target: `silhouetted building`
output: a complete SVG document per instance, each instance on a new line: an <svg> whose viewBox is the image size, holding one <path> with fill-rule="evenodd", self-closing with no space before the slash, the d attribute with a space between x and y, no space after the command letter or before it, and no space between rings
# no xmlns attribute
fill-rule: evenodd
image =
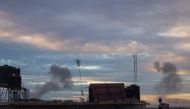
<svg viewBox="0 0 190 109"><path fill-rule="evenodd" d="M11 66L5 65L4 66L0 66L0 87L11 88L9 89L17 90L21 90L21 81L20 70L21 69L17 68Z"/></svg>
<svg viewBox="0 0 190 109"><path fill-rule="evenodd" d="M127 99L129 99L134 98L139 100L140 102L140 87L137 85L133 84L125 88L125 94Z"/></svg>

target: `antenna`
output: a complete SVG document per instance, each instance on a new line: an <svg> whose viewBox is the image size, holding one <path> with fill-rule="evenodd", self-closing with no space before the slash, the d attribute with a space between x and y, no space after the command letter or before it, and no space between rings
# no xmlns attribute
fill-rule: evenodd
<svg viewBox="0 0 190 109"><path fill-rule="evenodd" d="M134 83L138 82L137 81L137 54L135 54L133 55L134 65Z"/></svg>
<svg viewBox="0 0 190 109"><path fill-rule="evenodd" d="M80 82L81 90L81 99L84 103L83 95L84 97L83 91L82 80L80 68L81 62L79 59L76 59L76 63L77 65L80 78Z"/></svg>

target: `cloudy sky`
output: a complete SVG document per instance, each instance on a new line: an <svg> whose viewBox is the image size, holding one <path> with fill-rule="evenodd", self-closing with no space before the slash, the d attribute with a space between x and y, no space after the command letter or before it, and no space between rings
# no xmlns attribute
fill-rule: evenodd
<svg viewBox="0 0 190 109"><path fill-rule="evenodd" d="M50 93L43 96L42 99L67 98L77 99L80 94L79 83L79 75L76 68L75 59L80 58L82 63L81 70L83 77L83 83L86 96L88 84L96 82L125 82L126 85L132 83L133 83L133 54L138 54L138 83L141 87L142 99L152 103L154 103L159 95L154 86L162 80L163 74L156 71L153 66L155 61L168 62L175 64L177 68L177 73L182 79L182 87L179 92L167 95L171 103L172 101L170 98L183 100L185 102L189 102L188 96L190 96L190 66L190 21L190 1L188 0L103 0L18 0L0 0L0 65L7 64L21 68L21 71L23 79L23 84L32 91L36 89L36 85L42 85L49 80L49 67L53 64L69 68L73 76L74 85L72 89L65 89L61 91L50 92Z"/></svg>

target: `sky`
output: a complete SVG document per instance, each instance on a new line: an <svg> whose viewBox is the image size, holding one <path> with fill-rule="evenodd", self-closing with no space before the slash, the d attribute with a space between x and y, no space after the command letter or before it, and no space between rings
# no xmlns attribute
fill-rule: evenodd
<svg viewBox="0 0 190 109"><path fill-rule="evenodd" d="M81 71L85 95L87 96L88 89L87 88L90 83L109 82L123 82L127 85L133 83L133 54L138 54L138 79L137 83L141 86L141 98L153 104L157 103L157 99L160 95L155 87L162 79L164 74L155 70L153 65L157 60L161 63L168 62L176 65L177 69L177 75L179 75L182 81L182 86L179 91L171 94L167 94L168 102L180 105L185 102L188 107L190 92L190 60L190 11L190 0L156 0L26 0L0 0L0 7L0 65L6 64L21 68L21 72L24 86L32 91L36 90L36 86L42 85L50 79L49 73L51 64L69 68L72 74L74 84L72 89L64 89L60 91L52 91L42 97L42 99L79 99L80 93L80 86L79 75L75 61L76 57L81 60Z"/></svg>

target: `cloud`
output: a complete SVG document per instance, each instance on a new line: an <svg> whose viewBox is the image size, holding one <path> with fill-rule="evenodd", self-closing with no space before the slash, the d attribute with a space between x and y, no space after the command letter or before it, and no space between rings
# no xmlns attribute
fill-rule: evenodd
<svg viewBox="0 0 190 109"><path fill-rule="evenodd" d="M181 38L185 38L190 36L190 28L189 27L179 26L178 27L174 27L167 31L163 33L159 33L158 35L168 37Z"/></svg>
<svg viewBox="0 0 190 109"><path fill-rule="evenodd" d="M13 36L6 40L6 41L16 38L16 43L18 42L23 43L30 46L34 46L40 48L49 49L54 51L75 52L82 52L115 53L126 53L126 51L131 53L138 52L150 52L151 48L155 53L155 49L159 49L166 50L170 47L174 47L178 40L171 40L167 38L160 37L160 35L176 36L180 33L182 36L187 35L186 29L182 26L178 27L174 28L174 23L179 22L183 25L186 20L185 12L182 11L189 9L182 8L176 13L177 15L172 14L176 9L180 5L185 5L185 3L180 3L176 1L171 2L167 1L167 2L158 1L150 2L148 6L146 2L128 1L113 1L115 0L100 2L101 1L81 2L76 2L79 4L77 5L72 1L57 1L56 3L51 1L41 2L35 0L28 2L20 1L16 3L6 2L2 2L0 10L2 10L3 14L1 21L4 22L4 20L10 23L5 23L11 28L7 30L0 31L1 35L1 39L9 36ZM176 21L175 16L180 14L184 15L180 19L180 21ZM163 45L157 48L159 44ZM103 6L108 3L110 5ZM166 4L174 4L169 6ZM23 5L19 4L22 2ZM64 6L59 5L63 4ZM33 6L35 3L35 7ZM136 44L135 46L134 41ZM136 49L138 50L131 50Z"/></svg>
<svg viewBox="0 0 190 109"><path fill-rule="evenodd" d="M189 53L179 51L184 50L188 51L188 34L189 28L188 23L190 10L187 5L189 1L179 1L175 0L171 1L135 1L125 1L121 0L117 1L113 0L105 1L72 1L67 1L57 0L57 2L47 0L46 2L33 0L33 1L26 2L21 0L16 2L1 1L0 8L0 21L2 24L0 27L0 40L8 45L5 46L10 47L14 46L18 48L23 45L26 49L32 48L30 53L34 52L34 48L39 50L49 50L49 52L79 53L122 53L120 54L146 53L152 56L166 55L176 54L177 56L172 56L178 62L184 61L184 59L178 59L183 58ZM174 38L174 36L184 36L180 38ZM167 37L160 36L159 34L163 35L167 35ZM163 56L170 60L169 56Z"/></svg>
<svg viewBox="0 0 190 109"><path fill-rule="evenodd" d="M17 34L5 32L1 32L0 35L0 40L6 41L9 42L20 43L37 47L37 48L46 49L54 51L67 52L91 52L98 53L96 52L105 53L110 53L114 52L118 53L129 52L142 52L149 49L148 48L148 47L135 41L130 41L126 44L122 43L112 43L108 44L95 42L95 43L93 42L81 44L81 43L69 40L61 40L63 41L54 40L54 41L49 38L49 39L46 37L42 35L38 34L27 35Z"/></svg>
<svg viewBox="0 0 190 109"><path fill-rule="evenodd" d="M0 10L0 23L1 23L0 27L1 31L3 29L7 29L13 26L14 26L14 22L10 21L10 19L8 19L12 16L11 15L5 12Z"/></svg>
<svg viewBox="0 0 190 109"><path fill-rule="evenodd" d="M185 42L187 43L179 43L177 46L178 48L184 51L189 52L190 52L189 48L190 46L190 42Z"/></svg>
<svg viewBox="0 0 190 109"><path fill-rule="evenodd" d="M38 88L36 92L33 93L33 97L35 98L39 98L51 91L55 91L63 89L68 89L72 87L73 86L72 77L70 70L66 67L63 68L57 65L51 65L50 68L50 72L49 72L51 75L51 79L44 84L40 87Z"/></svg>
<svg viewBox="0 0 190 109"><path fill-rule="evenodd" d="M182 84L182 80L181 77L177 74L177 70L178 72L176 65L172 63L166 62L165 61L162 65L162 67L158 61L154 63L154 67L158 72L162 72L164 76L163 77L161 81L158 85L155 86L155 90L158 91L159 94L163 95L167 95L167 94L179 92L179 91L182 87L181 88Z"/></svg>

